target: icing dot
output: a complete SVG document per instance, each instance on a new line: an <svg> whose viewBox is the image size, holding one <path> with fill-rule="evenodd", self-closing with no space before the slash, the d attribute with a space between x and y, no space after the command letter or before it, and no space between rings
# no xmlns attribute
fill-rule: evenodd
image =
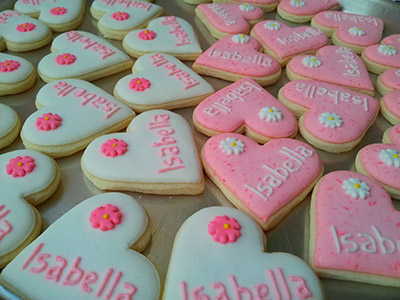
<svg viewBox="0 0 400 300"><path fill-rule="evenodd" d="M103 219L108 219L109 217L109 215L108 214L104 214Z"/></svg>
<svg viewBox="0 0 400 300"><path fill-rule="evenodd" d="M8 66L10 64L6 62L5 65Z"/></svg>
<svg viewBox="0 0 400 300"><path fill-rule="evenodd" d="M359 189L361 187L359 183L355 183L354 186L355 188Z"/></svg>
<svg viewBox="0 0 400 300"><path fill-rule="evenodd" d="M112 143L112 147L116 147L117 145L115 142L113 145Z"/></svg>
<svg viewBox="0 0 400 300"><path fill-rule="evenodd" d="M396 154L391 155L396 158L399 158L399 156L400 155Z"/></svg>
<svg viewBox="0 0 400 300"><path fill-rule="evenodd" d="M45 117L45 120L49 120L50 118L49 117Z"/></svg>
<svg viewBox="0 0 400 300"><path fill-rule="evenodd" d="M236 146L236 143L234 142L232 143L231 144L232 147Z"/></svg>
<svg viewBox="0 0 400 300"><path fill-rule="evenodd" d="M230 225L227 223L225 223L224 226L225 229L230 229Z"/></svg>
<svg viewBox="0 0 400 300"><path fill-rule="evenodd" d="M20 167L24 164L22 162L18 162L17 166L18 165Z"/></svg>

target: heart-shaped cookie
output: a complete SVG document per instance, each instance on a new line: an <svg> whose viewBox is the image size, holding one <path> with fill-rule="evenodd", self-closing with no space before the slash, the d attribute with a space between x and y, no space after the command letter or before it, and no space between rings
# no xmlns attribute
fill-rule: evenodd
<svg viewBox="0 0 400 300"><path fill-rule="evenodd" d="M291 22L300 23L306 23L310 21L314 16L320 12L330 10L338 10L340 7L340 3L335 0L282 0L279 4L277 10L278 14L283 18Z"/></svg>
<svg viewBox="0 0 400 300"><path fill-rule="evenodd" d="M251 35L261 42L264 52L272 56L284 67L290 59L295 56L301 54L314 54L316 50L324 46L328 43L328 38L322 30L308 26L304 26L292 28L280 22L273 20L268 20L257 23L252 29Z"/></svg>
<svg viewBox="0 0 400 300"><path fill-rule="evenodd" d="M162 7L148 2L132 0L125 1L123 0L94 0L90 8L90 11L93 17L98 20L98 27L100 32L107 38L121 40L125 37L126 34L135 29L139 28L143 28L147 25L149 21L163 14L164 10Z"/></svg>
<svg viewBox="0 0 400 300"><path fill-rule="evenodd" d="M316 56L304 55L294 57L287 65L286 72L287 77L291 80L304 79L311 79L339 85L373 96L374 94L374 87L372 83L367 70L362 60L353 52L348 48L336 46L326 46L318 50Z"/></svg>
<svg viewBox="0 0 400 300"><path fill-rule="evenodd" d="M107 193L94 196L82 202L62 216L10 263L3 271L0 276L0 283L10 290L24 296L23 299L38 300L52 299L63 300L114 299L139 299L158 300L160 291L159 277L154 266L147 258L136 251L143 251L150 238L149 223L146 212L140 204L130 196L120 193Z"/></svg>
<svg viewBox="0 0 400 300"><path fill-rule="evenodd" d="M316 151L310 146L297 140L287 139L274 139L261 146L248 137L233 133L227 133L212 137L204 145L201 155L204 168L208 175L234 205L251 215L265 231L274 226L296 205L305 198L316 182L322 175L323 167Z"/></svg>
<svg viewBox="0 0 400 300"><path fill-rule="evenodd" d="M51 49L52 53L47 55L42 58L38 65L38 72L40 76L46 83L54 80L69 78L76 78L91 81L129 69L133 63L128 55L109 43L91 33L82 31L70 31L57 36L54 40Z"/></svg>
<svg viewBox="0 0 400 300"><path fill-rule="evenodd" d="M381 105L381 113L391 124L395 125L400 123L400 90L396 90L387 94L382 98L380 103Z"/></svg>
<svg viewBox="0 0 400 300"><path fill-rule="evenodd" d="M189 124L178 114L165 110L153 110L141 114L132 121L128 128L128 133L116 133L102 136L94 140L87 148L82 157L81 164L83 172L99 189L118 190L130 190L144 193L161 194L198 194L203 192L204 188L203 175L196 147Z"/></svg>
<svg viewBox="0 0 400 300"><path fill-rule="evenodd" d="M13 109L6 105L0 103L0 149L4 148L13 142L18 135L21 127L21 122L19 117L17 113Z"/></svg>
<svg viewBox="0 0 400 300"><path fill-rule="evenodd" d="M121 78L117 83L114 89L114 93L115 97L131 107L138 112L142 112L148 110L161 108L166 109L173 109L186 107L196 105L205 98L214 92L214 88L200 76L176 58L170 55L158 53L150 53L139 58L135 63L133 67L133 74Z"/></svg>
<svg viewBox="0 0 400 300"><path fill-rule="evenodd" d="M203 101L196 107L193 113L193 124L198 130L206 135L211 136L215 135L219 133L230 132L244 133L253 139L260 143L264 143L273 138L279 138L294 137L297 132L297 121L291 112L281 103L253 80L249 78L245 78L220 90Z"/></svg>
<svg viewBox="0 0 400 300"><path fill-rule="evenodd" d="M194 60L203 52L198 41L197 36L190 23L181 18L173 16L167 16L152 20L144 30L135 30L126 35L123 41L123 46L126 52L130 55L137 58L147 53L158 52L167 53L183 60Z"/></svg>
<svg viewBox="0 0 400 300"><path fill-rule="evenodd" d="M397 267L399 259L399 240L400 212L394 208L390 196L378 182L364 175L348 171L335 171L324 176L319 182L313 191L310 214L311 218L310 261L313 268L320 276L346 280L358 281L386 285L400 286L400 273Z"/></svg>
<svg viewBox="0 0 400 300"><path fill-rule="evenodd" d="M374 17L335 11L324 11L314 16L311 23L312 26L322 29L328 36L332 36L332 40L333 44L350 48L353 51L359 54L368 46L379 43L383 30L384 24L381 19Z"/></svg>
<svg viewBox="0 0 400 300"><path fill-rule="evenodd" d="M285 253L264 253L265 246L263 241L265 237L255 222L248 216L233 208L221 207L208 207L197 212L186 220L180 229L175 240L162 300L191 299L289 299L295 300L306 299L320 300L324 298L322 290L318 279L307 264L299 258L291 254ZM245 252L246 259L242 259Z"/></svg>
<svg viewBox="0 0 400 300"><path fill-rule="evenodd" d="M85 0L17 0L14 6L15 10L30 16L37 18L48 26L54 31L58 32L62 32L74 29L79 26L83 19L85 8Z"/></svg>
<svg viewBox="0 0 400 300"><path fill-rule="evenodd" d="M237 81L245 77L250 77L261 85L269 85L274 83L279 79L281 72L280 64L272 57L258 51L262 45L253 37L241 34L239 35L227 36L216 42L199 57L194 63L192 67L197 73L215 77L230 81Z"/></svg>
<svg viewBox="0 0 400 300"><path fill-rule="evenodd" d="M374 122L379 111L379 101L369 96L339 86L316 81L304 80L296 80L286 84L279 92L278 98L282 102L298 117L300 117L299 124L300 132L307 141L314 146L329 152L337 153L351 150L359 143L367 131Z"/></svg>
<svg viewBox="0 0 400 300"><path fill-rule="evenodd" d="M400 90L400 69L391 69L387 70L382 74L378 77L376 86L378 91L381 95L386 95L386 94L395 90Z"/></svg>
<svg viewBox="0 0 400 300"><path fill-rule="evenodd" d="M249 4L260 7L264 12L268 12L273 11L275 10L279 2L279 0L182 0L185 2L191 4L199 4L212 2L217 3L232 3L245 4Z"/></svg>
<svg viewBox="0 0 400 300"><path fill-rule="evenodd" d="M395 34L385 37L381 42L381 44L372 45L366 48L362 54L362 58L364 61L369 71L378 74L380 74L387 70L392 69L400 69L400 34Z"/></svg>
<svg viewBox="0 0 400 300"><path fill-rule="evenodd" d="M385 130L382 141L384 142L382 143L389 143L400 144L400 124L397 125L392 127L391 127L386 130Z"/></svg>
<svg viewBox="0 0 400 300"><path fill-rule="evenodd" d="M0 201L0 268L4 267L11 260L34 239L38 236L41 230L41 220L39 212L31 205L38 205L52 195L57 188L60 178L58 168L54 160L39 152L31 150L17 150L0 155L0 188L2 193L2 197Z"/></svg>
<svg viewBox="0 0 400 300"><path fill-rule="evenodd" d="M70 155L86 147L95 138L106 133L118 131L126 127L135 115L130 108L121 103L113 97L96 86L88 82L75 79L66 79L52 82L44 86L37 95L36 104L39 110L28 117L23 126L21 133L21 137L26 148L38 150L53 157L60 157Z"/></svg>
<svg viewBox="0 0 400 300"><path fill-rule="evenodd" d="M237 34L249 34L251 26L263 19L264 13L261 8L246 3L242 4L224 3L214 3L212 4L201 4L196 7L195 11L196 15L203 23L215 38L220 39L228 35Z"/></svg>

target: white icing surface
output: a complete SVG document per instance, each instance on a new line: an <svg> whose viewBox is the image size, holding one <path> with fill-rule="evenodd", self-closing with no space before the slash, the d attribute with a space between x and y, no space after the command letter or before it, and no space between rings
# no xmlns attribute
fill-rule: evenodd
<svg viewBox="0 0 400 300"><path fill-rule="evenodd" d="M360 27L350 27L348 31L351 35L356 36L362 36L366 34Z"/></svg>
<svg viewBox="0 0 400 300"><path fill-rule="evenodd" d="M184 183L197 182L201 180L202 169L198 158L197 151L189 124L179 115L166 110L152 110L141 114L132 121L128 128L128 133L116 133L102 136L94 140L87 148L82 156L82 164L88 172L95 176L105 179L129 182L161 182L165 183L169 182L174 183L180 182ZM124 155L115 157L108 157L103 154L101 150L101 145L107 141L114 138L121 139L128 144L128 150ZM169 151L165 151L165 157L161 156L162 148L174 147L178 147L179 152L176 156L182 161L185 167L167 172L157 173L161 169L168 167L163 164L163 160L168 160L172 157ZM171 136L177 142L163 146L153 147L153 143L160 143L162 138L158 132L161 130L171 130L171 127L175 131ZM164 127L157 129L150 129L149 124L154 122L154 116L165 114L169 116L170 127Z"/></svg>
<svg viewBox="0 0 400 300"><path fill-rule="evenodd" d="M186 282L189 296L196 288L205 287L201 294L209 295L209 299L216 299L221 292L222 288L217 289L212 287L212 283L220 282L224 284L229 299L239 299L231 279L232 275L236 277L237 283L240 287L245 287L253 293L253 298L248 297L243 291L240 299L261 299L255 296L254 289L255 285L262 284L268 285L269 295L263 299L278 299L268 273L271 269L276 275L276 271L279 267L286 279L290 276L300 276L305 278L307 286L313 296L309 300L323 299L323 294L317 277L306 263L294 255L283 253L265 253L263 245L263 233L254 221L248 216L236 209L225 207L208 207L197 212L185 221L178 233L174 245L167 275L168 279L164 288L163 300L183 299L181 282ZM214 241L212 237L208 232L208 225L215 217L224 215L237 220L241 227L240 231L241 235L234 243L222 244ZM288 281L289 288L292 292L290 297L284 297L282 284L280 290L282 299L299 299L292 291L299 284ZM191 297L187 299L195 299Z"/></svg>
<svg viewBox="0 0 400 300"><path fill-rule="evenodd" d="M178 79L175 75L169 76L172 71L164 67L166 64L159 66L153 65L152 54L147 54L141 57L135 62L134 67L135 73L124 77L118 81L115 87L115 92L125 101L129 103L145 105L158 104L189 98L214 92L214 88L209 84L200 76L175 57L165 54L161 54L167 61L173 64L179 69L190 74L191 78L195 79L199 84L190 88L186 89L187 85L181 80ZM150 81L151 85L149 88L141 92L137 92L129 87L129 82L136 78L145 78Z"/></svg>
<svg viewBox="0 0 400 300"><path fill-rule="evenodd" d="M117 295L129 292L123 287L123 283L128 282L138 288L132 299L158 300L160 288L159 278L156 270L152 264L146 257L139 253L129 249L139 238L143 234L148 222L146 213L140 204L130 196L120 193L106 193L94 196L82 202L69 211L54 223L40 236L11 262L2 272L2 278L33 300L84 300L95 299L106 273L111 268L115 269L103 292L101 299L106 299L106 295L109 293L117 272L122 272L122 276L113 293L108 299L117 299ZM117 207L122 214L121 223L115 226L113 230L103 231L92 227L89 219L91 212L97 208L109 204ZM24 270L23 266L34 250L40 243L45 243L40 252L52 255L47 258L48 266L46 270L40 273L34 273L29 270L33 268L41 268L41 264L37 262L37 255ZM82 258L78 266L84 273L79 283L75 285L62 285L78 256ZM60 263L55 261L56 255L66 259L67 263L58 283L52 280L45 279L45 273L53 266L60 266ZM91 292L84 292L81 287L83 279L90 271L98 274L98 281L90 284ZM78 278L78 273L74 273L70 280ZM120 299L129 299L125 297Z"/></svg>
<svg viewBox="0 0 400 300"><path fill-rule="evenodd" d="M0 139L4 137L12 131L16 125L18 120L16 112L8 106L0 103Z"/></svg>
<svg viewBox="0 0 400 300"><path fill-rule="evenodd" d="M74 79L66 79L62 80L57 80L47 84L38 92L36 102L38 106L42 108L30 115L23 125L21 133L26 140L34 144L44 146L57 146L72 143L89 137L114 125L130 116L134 116L134 112L127 106L123 104L112 96L96 86L86 81ZM36 125L36 120L44 114L49 112L58 114L62 119L62 125L54 130L47 131L39 130ZM115 106L111 106L107 107L95 101L99 99L99 97L103 97L109 103L115 103ZM64 82L72 87L56 89L60 82ZM121 108L113 114L107 119L107 115L119 106ZM60 96L73 87L77 87L64 97ZM84 105L82 104L91 98L89 94L96 95L91 101ZM87 91L83 97L76 97L85 90ZM110 107L112 111L104 111Z"/></svg>
<svg viewBox="0 0 400 300"><path fill-rule="evenodd" d="M16 56L8 54L2 53L0 53L0 62L4 62L6 60L12 60L16 61L20 64L19 68L11 72L0 72L0 83L16 83L21 81L25 79L32 73L33 69L33 65L27 60L23 58Z"/></svg>

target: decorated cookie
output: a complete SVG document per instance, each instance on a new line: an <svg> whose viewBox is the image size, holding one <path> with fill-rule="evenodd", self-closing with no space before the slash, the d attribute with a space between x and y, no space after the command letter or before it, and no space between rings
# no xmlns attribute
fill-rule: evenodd
<svg viewBox="0 0 400 300"><path fill-rule="evenodd" d="M262 85L270 85L278 81L281 73L281 68L279 63L272 57L258 51L262 45L254 38L250 36L240 34L225 37L215 43L200 56L195 62L192 67L197 73L215 77L230 81L237 81L245 77L249 77L253 79L258 83Z"/></svg>
<svg viewBox="0 0 400 300"><path fill-rule="evenodd" d="M31 205L37 205L49 198L55 191L58 185L60 177L58 168L54 160L41 153L31 150L17 150L0 155L0 187L2 195L0 202L0 268L2 268L33 240L38 236L41 230L41 220L39 212Z"/></svg>
<svg viewBox="0 0 400 300"><path fill-rule="evenodd" d="M220 39L228 35L237 34L249 34L251 26L263 19L264 13L262 9L256 6L246 3L242 4L222 3L220 4L214 3L212 4L201 4L197 6L195 10L196 16L200 19L215 38Z"/></svg>
<svg viewBox="0 0 400 300"><path fill-rule="evenodd" d="M23 126L21 133L21 137L26 148L38 150L53 157L60 157L70 155L85 148L92 140L101 135L112 132L118 131L125 128L135 115L130 108L121 103L109 94L92 84L81 80L73 79L65 79L51 82L43 87L37 95L36 104L39 110L28 117Z"/></svg>
<svg viewBox="0 0 400 300"><path fill-rule="evenodd" d="M395 125L400 123L400 90L396 90L387 94L382 98L380 103L381 107L381 113L391 124Z"/></svg>
<svg viewBox="0 0 400 300"><path fill-rule="evenodd" d="M286 75L290 80L305 79L311 79L334 84L346 87L368 95L374 96L374 87L372 83L367 70L362 60L353 52L348 48L336 46L325 46L319 50L315 56L311 55L303 55L294 57L288 64L286 70Z"/></svg>
<svg viewBox="0 0 400 300"><path fill-rule="evenodd" d="M367 131L374 122L379 111L379 101L367 95L355 92L346 88L331 84L316 81L304 80L297 80L287 83L279 92L279 100L284 104L298 117L300 117L299 124L300 134L311 144L316 147L326 151L336 153L348 151L354 148L360 142Z"/></svg>
<svg viewBox="0 0 400 300"><path fill-rule="evenodd" d="M217 3L229 3L246 4L260 7L264 12L268 12L273 11L275 10L279 2L279 0L212 0L182 0L185 2L191 4L199 4L212 2Z"/></svg>
<svg viewBox="0 0 400 300"><path fill-rule="evenodd" d="M389 143L400 144L400 124L393 126L385 130L382 141L384 142L382 143Z"/></svg>
<svg viewBox="0 0 400 300"><path fill-rule="evenodd" d="M35 19L12 10L8 10L0 12L0 50L6 48L11 51L18 52L24 52L40 48L51 42L52 36L52 32L45 24Z"/></svg>
<svg viewBox="0 0 400 300"><path fill-rule="evenodd" d="M36 80L36 72L32 64L27 60L20 57L4 53L0 53L0 95L15 94L22 92L32 87Z"/></svg>
<svg viewBox="0 0 400 300"><path fill-rule="evenodd" d="M348 47L356 53L361 54L365 47L378 43L380 41L383 30L384 24L382 20L375 17L353 14L343 12L331 11L325 11L318 14L313 18L311 23L314 27L322 29L328 36L332 36L332 42L336 45Z"/></svg>
<svg viewBox="0 0 400 300"><path fill-rule="evenodd" d="M38 72L40 76L45 82L49 82L55 80L67 78L76 78L91 81L123 71L128 69L132 66L132 62L128 56L116 47L96 36L88 32L80 31L69 31L58 36L54 39L51 49L52 53L43 57L38 66Z"/></svg>
<svg viewBox="0 0 400 300"><path fill-rule="evenodd" d="M128 54L136 58L147 53L158 52L167 53L183 60L195 60L202 52L196 35L191 24L183 19L173 16L167 16L155 19L149 23L146 29L135 30L126 35L123 41L123 47Z"/></svg>
<svg viewBox="0 0 400 300"><path fill-rule="evenodd" d="M390 196L378 182L364 175L348 171L336 171L325 175L319 182L313 192L311 206L310 263L319 276L345 280L358 281L384 285L400 286L400 274L397 266L399 259L398 254L400 237L399 232L400 212L394 208Z"/></svg>
<svg viewBox="0 0 400 300"><path fill-rule="evenodd" d="M299 258L291 254L285 253L264 253L264 241L265 237L255 222L248 216L233 208L223 207L207 207L197 212L186 220L180 229L175 240L164 289L163 300L190 299L286 299L298 300L302 299L315 300L320 300L324 298L319 280L308 265ZM238 259L245 254L246 258L241 263L237 263ZM196 254L192 253L195 248Z"/></svg>
<svg viewBox="0 0 400 300"><path fill-rule="evenodd" d="M174 109L196 105L205 98L215 91L213 87L209 84L200 76L176 58L167 54L155 53L151 53L140 57L135 63L133 69L133 74L121 78L117 83L114 90L114 96L131 107L136 111L141 112L148 110L160 108L167 109Z"/></svg>
<svg viewBox="0 0 400 300"><path fill-rule="evenodd" d="M362 58L364 61L369 71L378 74L380 74L387 70L392 69L400 69L400 34L395 34L387 37L382 40L380 45L378 44L367 47L362 54Z"/></svg>
<svg viewBox="0 0 400 300"><path fill-rule="evenodd" d="M14 6L15 10L27 15L37 18L44 23L54 31L61 32L77 28L83 20L85 8L85 0L17 0Z"/></svg>
<svg viewBox="0 0 400 300"><path fill-rule="evenodd" d="M132 121L128 128L128 133L115 133L99 137L90 144L83 154L81 164L83 172L98 188L110 190L127 190L155 194L198 194L203 192L204 186L202 171L190 126L180 115L166 110L153 110L141 114Z"/></svg>
<svg viewBox="0 0 400 300"><path fill-rule="evenodd" d="M340 3L335 0L281 0L278 6L277 11L282 18L287 20L291 22L300 23L306 23L310 21L314 16L320 12L330 10L338 10L340 7Z"/></svg>
<svg viewBox="0 0 400 300"><path fill-rule="evenodd" d="M264 143L273 138L277 138L294 137L297 132L297 121L291 112L281 103L253 80L249 78L245 78L222 89L210 96L197 106L193 113L193 123L196 129L208 136L212 136L220 133L231 132L244 133L259 143Z"/></svg>
<svg viewBox="0 0 400 300"><path fill-rule="evenodd" d="M268 20L257 23L253 28L251 32L252 36L259 40L262 45L264 52L272 56L284 67L290 59L295 56L301 54L315 54L316 50L324 46L328 43L328 39L326 35L322 30L308 26L295 27L293 28L274 20Z"/></svg>
<svg viewBox="0 0 400 300"><path fill-rule="evenodd" d="M384 95L395 90L396 90L400 89L400 69L389 69L379 76L377 80L377 88L378 92L382 95Z"/></svg>
<svg viewBox="0 0 400 300"><path fill-rule="evenodd" d="M1 149L11 144L19 134L21 126L20 118L16 112L8 106L0 103L0 149Z"/></svg>
<svg viewBox="0 0 400 300"><path fill-rule="evenodd" d="M93 17L98 20L98 27L103 36L107 38L121 40L132 30L139 28L143 28L147 25L149 21L163 14L165 10L161 7L152 3L142 1L130 0L126 1L108 0L94 0L90 8L90 11Z"/></svg>
<svg viewBox="0 0 400 300"><path fill-rule="evenodd" d="M158 273L152 263L145 256L135 251L143 251L150 238L149 221L146 213L142 206L130 196L120 193L106 193L94 196L82 202L69 211L54 223L7 266L0 275L0 283L20 296L24 300L41 300L48 299L67 300L106 299L121 300L136 299L159 300L160 286Z"/></svg>
<svg viewBox="0 0 400 300"><path fill-rule="evenodd" d="M233 133L225 133L210 138L203 147L201 155L204 169L212 180L233 204L253 217L264 230L271 229L296 205L304 199L313 187L317 180L322 176L323 166L316 151L309 145L293 139L274 139L262 146L245 136Z"/></svg>

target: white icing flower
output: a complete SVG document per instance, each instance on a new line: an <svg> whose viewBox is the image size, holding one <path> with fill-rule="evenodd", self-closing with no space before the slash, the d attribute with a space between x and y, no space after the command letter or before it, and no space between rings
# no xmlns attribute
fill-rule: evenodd
<svg viewBox="0 0 400 300"><path fill-rule="evenodd" d="M256 8L255 7L249 4L245 3L246 4L242 4L239 6L240 10L245 11L252 11Z"/></svg>
<svg viewBox="0 0 400 300"><path fill-rule="evenodd" d="M335 113L325 112L319 116L319 120L321 124L325 125L327 127L334 128L339 127L341 126L343 122L340 116Z"/></svg>
<svg viewBox="0 0 400 300"><path fill-rule="evenodd" d="M271 30L276 30L280 29L281 26L279 22L273 21L267 21L264 25L265 28Z"/></svg>
<svg viewBox="0 0 400 300"><path fill-rule="evenodd" d="M399 152L394 149L385 149L380 152L379 156L384 163L391 167L399 168L400 166L400 157Z"/></svg>
<svg viewBox="0 0 400 300"><path fill-rule="evenodd" d="M313 56L307 56L303 58L302 62L305 66L313 68L318 67L322 65L322 63L317 57Z"/></svg>
<svg viewBox="0 0 400 300"><path fill-rule="evenodd" d="M396 55L398 51L397 50L394 46L390 45L380 45L378 49L379 52L384 55L389 56Z"/></svg>
<svg viewBox="0 0 400 300"><path fill-rule="evenodd" d="M224 140L221 141L220 144L219 148L222 149L223 152L229 155L235 154L238 155L244 151L244 146L245 146L242 141L232 137L230 139L229 137Z"/></svg>
<svg viewBox="0 0 400 300"><path fill-rule="evenodd" d="M291 5L297 7L301 7L305 6L305 2L302 0L291 0L290 3Z"/></svg>
<svg viewBox="0 0 400 300"><path fill-rule="evenodd" d="M283 117L282 114L282 113L278 108L272 107L266 106L268 107L265 107L260 110L258 116L259 114L260 119L264 119L268 122L277 122L281 121Z"/></svg>
<svg viewBox="0 0 400 300"><path fill-rule="evenodd" d="M351 35L356 36L362 36L366 34L360 27L350 27L348 31Z"/></svg>
<svg viewBox="0 0 400 300"><path fill-rule="evenodd" d="M249 36L244 34L236 34L238 35L233 35L232 37L232 41L235 43L245 44L249 42L250 40Z"/></svg>
<svg viewBox="0 0 400 300"><path fill-rule="evenodd" d="M398 76L400 76L400 69L396 71L395 74Z"/></svg>
<svg viewBox="0 0 400 300"><path fill-rule="evenodd" d="M349 195L354 198L357 198L364 199L369 196L370 187L364 182L362 182L357 178L348 178L350 179L344 181L342 186L344 190L345 190L347 195Z"/></svg>

